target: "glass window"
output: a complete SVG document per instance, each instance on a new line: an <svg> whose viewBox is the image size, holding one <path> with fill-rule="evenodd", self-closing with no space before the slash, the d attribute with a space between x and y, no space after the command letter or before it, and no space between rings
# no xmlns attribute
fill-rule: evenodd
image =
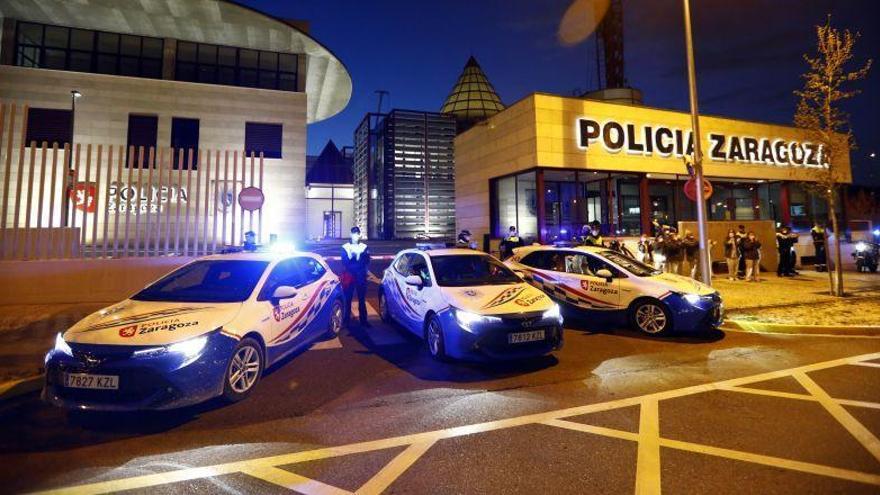
<svg viewBox="0 0 880 495"><path fill-rule="evenodd" d="M133 167L137 167L140 160L141 149L143 149L143 162L144 166L149 166L147 158L149 148L155 148L157 143L157 139L158 117L146 115L129 115L127 145L126 151L134 147L134 155L128 157L127 166Z"/></svg>
<svg viewBox="0 0 880 495"><path fill-rule="evenodd" d="M269 262L244 260L205 260L191 263L180 268L132 296L132 300L147 301L188 302L242 302L250 296Z"/></svg>
<svg viewBox="0 0 880 495"><path fill-rule="evenodd" d="M282 158L282 124L276 124L247 122L245 132L245 152L248 156L252 153L258 156L262 152L265 158Z"/></svg>
<svg viewBox="0 0 880 495"><path fill-rule="evenodd" d="M297 56L293 54L283 54L275 52L261 51L224 46L187 42L178 42L175 78L177 80L260 88L297 91Z"/></svg>
<svg viewBox="0 0 880 495"><path fill-rule="evenodd" d="M407 275L410 276L414 275L420 277L424 286L431 286L432 284L429 267L428 266L427 261L423 255L412 253L408 254L409 258L408 272Z"/></svg>
<svg viewBox="0 0 880 495"><path fill-rule="evenodd" d="M455 255L432 256L431 261L438 285L443 286L467 286L513 284L521 281L519 277L503 264L488 256L475 254Z"/></svg>
<svg viewBox="0 0 880 495"><path fill-rule="evenodd" d="M303 285L308 285L320 279L326 272L325 268L315 259L310 257L301 257L295 258L295 262L301 274Z"/></svg>
<svg viewBox="0 0 880 495"><path fill-rule="evenodd" d="M45 140L51 147L52 143L57 143L61 146L66 143L70 143L71 127L71 111L67 109L29 108L28 113L26 136L26 145L29 147L31 142L36 142L39 147Z"/></svg>
<svg viewBox="0 0 880 495"><path fill-rule="evenodd" d="M527 238L538 238L537 197L535 172L529 172L517 176L517 215L518 219L517 226L520 236Z"/></svg>
<svg viewBox="0 0 880 495"><path fill-rule="evenodd" d="M177 51L176 56L178 62L196 62L197 44L183 41L179 41L177 44Z"/></svg>
<svg viewBox="0 0 880 495"><path fill-rule="evenodd" d="M19 66L48 68L50 69L125 75L138 77L161 78L162 50L163 40L158 38L116 34L97 31L23 22L18 22L17 27L18 31L15 62Z"/></svg>
<svg viewBox="0 0 880 495"><path fill-rule="evenodd" d="M408 273L409 258L407 254L402 254L404 255L399 256L394 264L394 269L401 275L406 276Z"/></svg>
<svg viewBox="0 0 880 495"><path fill-rule="evenodd" d="M178 150L184 150L184 156L188 156L188 151L193 149L192 169L196 169L198 161L199 133L199 120L195 119L172 117L171 145L174 150L174 156L178 156ZM178 169L178 163L175 159L173 168ZM188 163L185 160L184 167Z"/></svg>
<svg viewBox="0 0 880 495"><path fill-rule="evenodd" d="M277 288L282 286L286 286L298 288L306 285L305 280L301 272L301 267L295 258L283 260L276 264L267 278L261 290L257 300L262 301L269 300Z"/></svg>

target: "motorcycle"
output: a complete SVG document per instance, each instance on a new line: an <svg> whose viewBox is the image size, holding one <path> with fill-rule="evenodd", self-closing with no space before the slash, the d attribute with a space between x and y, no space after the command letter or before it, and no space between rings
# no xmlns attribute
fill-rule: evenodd
<svg viewBox="0 0 880 495"><path fill-rule="evenodd" d="M856 244L855 249L852 255L855 259L856 265L856 271L861 272L868 271L872 273L876 272L878 268L878 261L880 261L880 244L871 242L861 241Z"/></svg>

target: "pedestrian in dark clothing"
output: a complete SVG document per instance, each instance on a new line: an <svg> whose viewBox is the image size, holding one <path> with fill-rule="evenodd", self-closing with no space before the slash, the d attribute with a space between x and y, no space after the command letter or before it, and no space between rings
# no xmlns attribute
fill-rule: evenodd
<svg viewBox="0 0 880 495"><path fill-rule="evenodd" d="M728 271L728 279L732 281L737 279L737 267L739 256L739 240L734 229L730 229L725 240L723 245L724 255Z"/></svg>
<svg viewBox="0 0 880 495"><path fill-rule="evenodd" d="M664 248L666 255L666 265L668 273L681 274L681 268L685 255L685 248L683 243L677 233L672 233L664 240Z"/></svg>
<svg viewBox="0 0 880 495"><path fill-rule="evenodd" d="M797 234L792 233L786 225L776 235L777 244L779 259L777 270L777 276L795 276L794 265L794 258L793 247L798 238Z"/></svg>
<svg viewBox="0 0 880 495"><path fill-rule="evenodd" d="M810 233L813 241L815 252L815 260L814 264L816 271L827 271L826 254L826 235L824 227L820 223L815 223Z"/></svg>
<svg viewBox="0 0 880 495"><path fill-rule="evenodd" d="M477 244L472 239L472 235L469 230L465 229L459 233L456 243L456 247L466 249L477 249Z"/></svg>
<svg viewBox="0 0 880 495"><path fill-rule="evenodd" d="M741 251L746 264L746 279L750 281L759 281L760 263L760 256L761 243L756 237L755 233L750 231L741 243Z"/></svg>
<svg viewBox="0 0 880 495"><path fill-rule="evenodd" d="M685 230L685 236L681 241L685 256L682 270L683 270L682 274L689 276L693 278L695 276L696 268L698 264L699 242L690 230Z"/></svg>
<svg viewBox="0 0 880 495"><path fill-rule="evenodd" d="M747 236L747 234L744 225L740 224L737 229L736 234L738 242L738 277L743 278L745 275L746 266L745 268L745 259L743 255L742 248L742 242Z"/></svg>
<svg viewBox="0 0 880 495"><path fill-rule="evenodd" d="M654 265L656 269L666 271L666 243L665 245L666 237L662 234L658 234L655 239L652 246L653 250Z"/></svg>
<svg viewBox="0 0 880 495"><path fill-rule="evenodd" d="M653 245L651 241L647 236L643 234L638 242L637 247L637 251L636 258L637 260L647 264L654 264L653 251Z"/></svg>
<svg viewBox="0 0 880 495"><path fill-rule="evenodd" d="M510 226L507 237L503 238L499 247L502 260L512 256L513 250L517 247L522 247L524 243L519 235L515 226Z"/></svg>
<svg viewBox="0 0 880 495"><path fill-rule="evenodd" d="M357 226L351 228L351 241L343 245L341 258L344 268L342 279L343 292L345 300L344 322L346 326L350 322L352 298L356 290L358 300L359 321L362 327L370 327L367 317L367 312L365 300L366 295L370 260L370 253L367 245L361 242L361 232Z"/></svg>

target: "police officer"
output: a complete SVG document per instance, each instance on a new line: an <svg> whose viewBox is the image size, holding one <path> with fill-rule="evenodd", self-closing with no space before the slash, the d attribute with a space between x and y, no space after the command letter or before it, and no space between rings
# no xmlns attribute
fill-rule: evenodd
<svg viewBox="0 0 880 495"><path fill-rule="evenodd" d="M367 312L365 300L367 285L368 270L370 261L370 253L367 245L361 241L361 230L356 226L351 228L351 241L346 243L342 247L342 254L341 258L344 266L343 280L342 280L345 303L344 321L347 326L350 322L352 298L355 291L357 292L360 324L363 327L370 327L367 318Z"/></svg>
<svg viewBox="0 0 880 495"><path fill-rule="evenodd" d="M247 252L254 252L257 250L257 246L255 238L255 233L252 231L248 231L244 233L244 238L242 246L242 249Z"/></svg>
<svg viewBox="0 0 880 495"><path fill-rule="evenodd" d="M794 270L794 260L793 247L797 240L797 234L792 234L788 226L783 226L776 235L779 260L777 270L777 276L793 276L796 274Z"/></svg>
<svg viewBox="0 0 880 495"><path fill-rule="evenodd" d="M815 252L815 264L814 264L816 271L827 271L826 256L826 236L824 227L820 223L816 222L810 232L813 241Z"/></svg>
<svg viewBox="0 0 880 495"><path fill-rule="evenodd" d="M510 226L509 229L508 234L502 241L500 245L501 258L505 259L512 255L514 248L523 246L524 243L519 235L515 226Z"/></svg>
<svg viewBox="0 0 880 495"><path fill-rule="evenodd" d="M469 230L465 229L459 233L456 243L456 248L471 249L476 249L477 247L476 242L472 241L472 236Z"/></svg>
<svg viewBox="0 0 880 495"><path fill-rule="evenodd" d="M584 239L583 244L587 246L592 246L605 247L604 238L602 237L600 229L601 225L598 221L591 222L591 227L590 234Z"/></svg>

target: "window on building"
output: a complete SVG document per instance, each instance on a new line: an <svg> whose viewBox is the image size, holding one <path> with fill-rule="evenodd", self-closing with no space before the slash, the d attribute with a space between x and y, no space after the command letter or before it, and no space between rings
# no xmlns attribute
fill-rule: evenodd
<svg viewBox="0 0 880 495"><path fill-rule="evenodd" d="M64 109L30 108L28 110L26 136L26 145L29 147L31 142L36 142L36 146L41 146L41 143L45 141L50 146L54 143L58 143L59 147L71 142L71 111Z"/></svg>
<svg viewBox="0 0 880 495"><path fill-rule="evenodd" d="M177 46L177 58L175 80L290 91L297 91L298 58L297 54L292 54L183 41L178 41Z"/></svg>
<svg viewBox="0 0 880 495"><path fill-rule="evenodd" d="M134 153L128 156L127 166L136 167L141 160L141 147L143 150L143 155L142 162L144 167L148 167L148 157L149 149L157 146L158 117L147 115L129 115L127 141L127 152L134 146Z"/></svg>
<svg viewBox="0 0 880 495"><path fill-rule="evenodd" d="M262 152L265 158L282 158L282 124L275 124L247 122L245 126L245 152L248 157L252 153L257 156Z"/></svg>
<svg viewBox="0 0 880 495"><path fill-rule="evenodd" d="M174 157L178 157L178 150L183 150L183 167L187 169L189 149L193 154L191 168L196 170L198 161L199 133L199 120L196 119L172 117L171 142L171 146L174 150ZM178 168L178 161L174 159L174 169Z"/></svg>
<svg viewBox="0 0 880 495"><path fill-rule="evenodd" d="M161 78L163 51L163 40L159 38L121 34L25 22L18 22L17 26L15 63L19 66L153 78Z"/></svg>

